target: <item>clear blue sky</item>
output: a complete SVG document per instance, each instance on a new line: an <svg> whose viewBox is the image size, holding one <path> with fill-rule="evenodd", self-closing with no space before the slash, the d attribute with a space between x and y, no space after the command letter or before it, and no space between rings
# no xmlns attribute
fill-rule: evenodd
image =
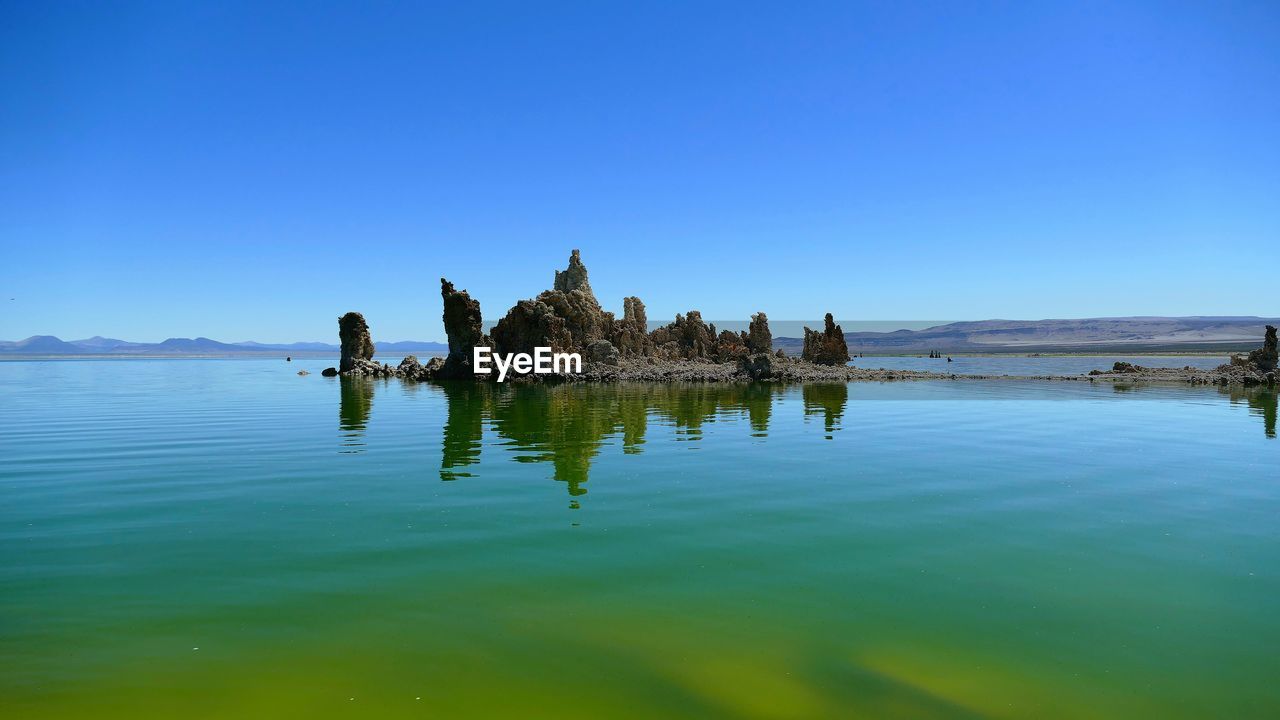
<svg viewBox="0 0 1280 720"><path fill-rule="evenodd" d="M1280 314L1276 261L1280 238L1280 3L1248 2L504 3L0 2L0 340L50 333L69 339L98 334L142 341L200 334L227 341L333 339L341 311L361 310L381 340L441 338L438 278L443 274L479 298L488 319L548 286L572 247L581 248L602 303L620 313L622 295L640 294L655 320L695 307L709 318L742 318L759 309L776 318L934 319L1032 318L1143 314Z"/></svg>

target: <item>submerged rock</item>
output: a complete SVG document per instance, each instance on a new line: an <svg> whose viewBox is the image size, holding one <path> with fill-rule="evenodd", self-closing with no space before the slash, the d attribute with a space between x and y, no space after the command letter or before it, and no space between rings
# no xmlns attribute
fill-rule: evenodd
<svg viewBox="0 0 1280 720"><path fill-rule="evenodd" d="M339 318L340 356L339 372L346 373L354 368L357 360L369 360L373 357L375 348L369 332L368 326L363 316L357 312L349 312Z"/></svg>
<svg viewBox="0 0 1280 720"><path fill-rule="evenodd" d="M823 365L841 365L847 363L850 359L847 345L841 327L835 324L831 313L827 313L824 319L825 329L820 332L805 327L802 355L803 360Z"/></svg>

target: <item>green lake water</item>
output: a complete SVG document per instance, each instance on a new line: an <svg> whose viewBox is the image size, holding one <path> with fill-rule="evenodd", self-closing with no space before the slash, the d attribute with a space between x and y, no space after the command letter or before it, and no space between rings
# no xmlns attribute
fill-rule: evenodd
<svg viewBox="0 0 1280 720"><path fill-rule="evenodd" d="M1280 714L1280 460L1275 393L1067 382L970 381L796 386L659 385L510 387L349 381L294 374L300 364L255 360L0 362L0 716L7 718L342 718L346 717L671 718L1275 718Z"/></svg>

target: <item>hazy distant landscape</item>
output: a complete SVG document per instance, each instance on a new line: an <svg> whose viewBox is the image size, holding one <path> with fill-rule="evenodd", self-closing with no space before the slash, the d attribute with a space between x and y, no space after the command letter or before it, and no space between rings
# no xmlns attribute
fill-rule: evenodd
<svg viewBox="0 0 1280 720"><path fill-rule="evenodd" d="M946 353L1024 353L1047 352L1106 353L1127 352L1216 352L1249 350L1256 346L1266 324L1280 324L1280 319L1245 316L1224 317L1136 317L1030 320L994 320L955 322L914 330L844 332L851 354L917 354L936 350ZM0 354L11 356L223 356L240 355L338 353L337 343L312 342L266 343L248 341L229 343L205 338L171 338L158 343L141 343L97 336L88 339L67 341L43 334L17 341L0 341ZM376 342L379 354L446 353L448 344L434 341ZM798 337L776 337L773 344L793 355L799 352L803 341ZM819 328L822 321L778 321L783 334L803 325ZM719 329L737 330L747 322L718 322ZM855 323L844 320L846 327Z"/></svg>
<svg viewBox="0 0 1280 720"><path fill-rule="evenodd" d="M218 356L241 355L338 353L340 345L318 342L271 343L247 342L226 343L203 337L191 338L171 338L158 343L139 343L97 336L82 340L64 341L54 336L41 335L14 342L0 341L0 354L26 356L50 356L73 355L99 356L103 355L122 356ZM387 354L421 352L427 353L448 351L446 343L406 341L380 343L377 348Z"/></svg>

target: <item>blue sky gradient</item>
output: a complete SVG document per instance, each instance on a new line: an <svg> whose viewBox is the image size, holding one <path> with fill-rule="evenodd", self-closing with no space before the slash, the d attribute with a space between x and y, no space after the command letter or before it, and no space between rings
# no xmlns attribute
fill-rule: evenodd
<svg viewBox="0 0 1280 720"><path fill-rule="evenodd" d="M655 320L696 307L708 318L742 318L759 309L775 318L950 319L1075 317L1109 315L1278 314L1274 264L1280 236L1280 5L1274 2L836 3L42 3L0 0L0 337L109 335L143 342L199 334L223 340L332 340L340 312L362 310L380 340L442 338L438 277L446 276L481 300L487 319L547 287L573 247L581 248L600 301L619 312L623 295L640 294Z"/></svg>

